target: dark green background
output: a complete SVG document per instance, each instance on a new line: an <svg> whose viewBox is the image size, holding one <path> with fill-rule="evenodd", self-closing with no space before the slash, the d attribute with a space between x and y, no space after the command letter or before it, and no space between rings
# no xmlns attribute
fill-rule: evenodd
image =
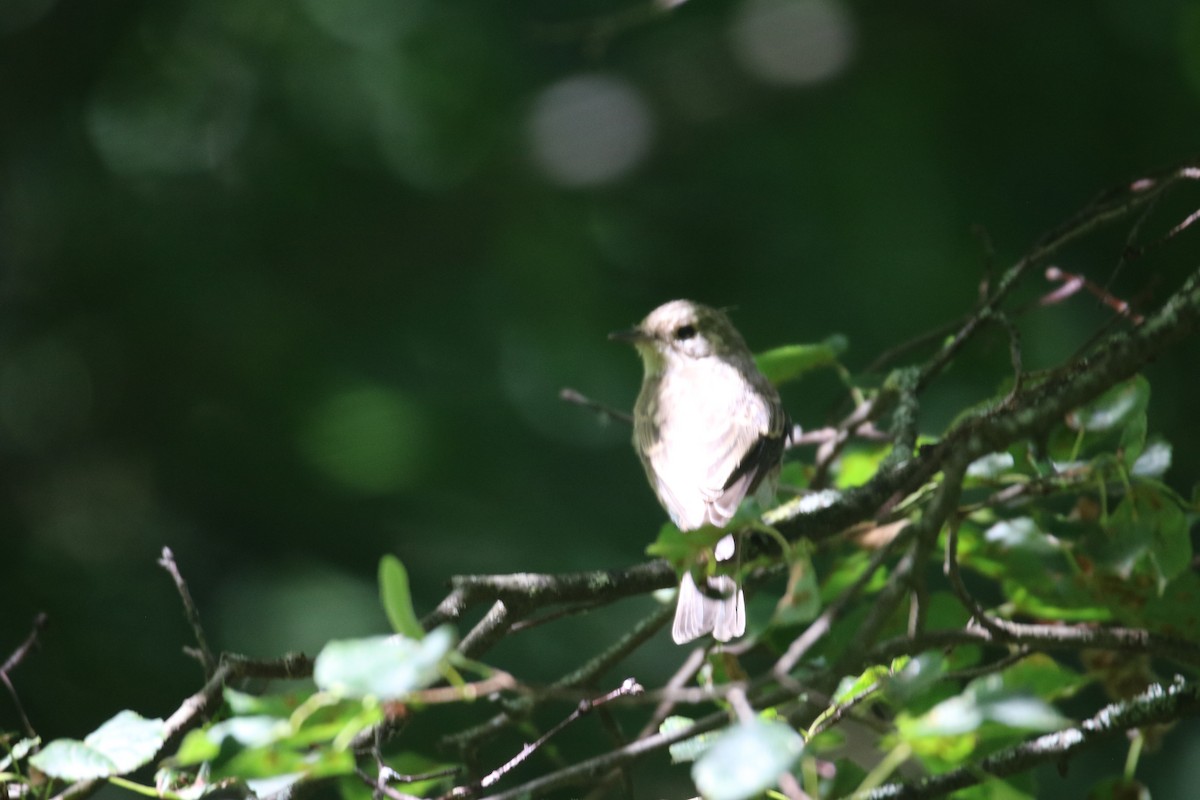
<svg viewBox="0 0 1200 800"><path fill-rule="evenodd" d="M164 543L175 549L217 647L268 656L386 627L372 585L379 555L396 552L411 569L419 612L437 602L451 573L608 568L637 562L663 519L621 429L556 399L564 385L616 406L630 407L641 375L634 355L604 337L678 295L728 307L753 348L847 335L847 366L858 371L883 349L968 311L986 260L971 224L987 228L1002 267L1100 191L1195 155L1200 127L1200 6L1165 0L754 5L693 0L669 12L603 0L582 3L217 0L204 3L7 1L0 9L0 550L4 580L0 652L16 646L36 610L51 614L42 648L13 677L42 737L81 735L122 707L165 716L199 683L199 670L178 653L190 639L171 585L154 562ZM627 170L587 185L566 185L539 166L533 120L562 81L597 78L642 110L647 149ZM512 639L492 657L527 680L551 680L643 612L647 600ZM1192 396L1200 350L1193 341L1152 367L1151 427L1177 445L1169 482L1188 495L1200 475ZM767 27L794 56L846 37L845 64L813 84L779 84L752 73L734 44L756 8L783 14ZM926 398L921 425L933 435L962 407L990 395L1006 374L1007 340L987 334ZM1048 366L1072 353L1108 315L1083 295L1021 318L1027 367ZM1117 294L1161 300L1198 261L1191 231L1125 267L1111 284ZM843 395L828 375L787 388L789 412L809 428L829 421ZM1070 250L1054 263L1108 282L1126 235L1121 228ZM680 657L664 637L629 666L647 684L662 678ZM1158 797L1199 780L1177 750L1157 757ZM1158 208L1142 239L1155 239L1198 204L1185 190ZM626 129L568 105L602 151ZM0 695L0 729L18 725L10 701ZM1029 299L1051 288L1035 274L1020 295Z"/></svg>

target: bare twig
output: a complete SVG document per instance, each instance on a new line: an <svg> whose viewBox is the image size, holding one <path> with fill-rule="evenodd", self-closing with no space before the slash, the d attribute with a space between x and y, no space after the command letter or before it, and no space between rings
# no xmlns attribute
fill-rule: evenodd
<svg viewBox="0 0 1200 800"><path fill-rule="evenodd" d="M532 743L525 745L517 755L477 781L467 786L457 787L443 797L448 798L464 798L475 797L481 790L489 788L496 783L504 776L526 760L550 739L576 720L598 707L619 697L636 695L643 691L642 686L632 679L627 679L620 687L596 698L582 700L573 712Z"/></svg>
<svg viewBox="0 0 1200 800"><path fill-rule="evenodd" d="M772 670L775 677L782 681L787 681L790 673L809 650L827 634L836 620L841 616L852 601L857 598L875 573L891 555L896 548L907 543L912 534L909 526L884 547L879 549L873 556L861 575L832 602L823 611L789 646L785 652L776 662Z"/></svg>
<svg viewBox="0 0 1200 800"><path fill-rule="evenodd" d="M670 620L674 612L673 608L664 605L658 607L649 615L641 620L615 643L581 666L557 680L548 689L532 692L511 708L480 724L446 737L442 740L444 745L459 752L471 749L529 713L540 701L561 696L561 690L588 686L648 640Z"/></svg>
<svg viewBox="0 0 1200 800"><path fill-rule="evenodd" d="M224 654L212 674L201 689L186 699L165 722L165 740L152 761L159 760L175 749L186 733L203 722L220 703L223 689L227 682L250 677L259 678L300 679L311 677L313 661L302 654L290 654L276 660L256 660L233 654ZM84 780L70 785L52 800L78 800L88 797L105 784L100 780Z"/></svg>
<svg viewBox="0 0 1200 800"><path fill-rule="evenodd" d="M476 657L503 639L513 623L523 615L523 609L528 607L527 602L497 600L485 615L460 642L457 649L463 654L472 657Z"/></svg>
<svg viewBox="0 0 1200 800"><path fill-rule="evenodd" d="M1068 272L1052 265L1045 270L1045 276L1048 281L1062 283L1059 288L1039 298L1039 305L1045 306L1055 304L1075 294L1082 289L1086 290L1119 315L1127 318L1135 325L1141 324L1144 320L1143 316L1133 311L1130 303L1117 297L1085 276Z"/></svg>
<svg viewBox="0 0 1200 800"><path fill-rule="evenodd" d="M583 407L595 412L605 419L617 421L629 425L633 425L633 418L629 413L621 411L591 399L576 390L569 388L563 388L559 394L560 399L571 404Z"/></svg>
<svg viewBox="0 0 1200 800"><path fill-rule="evenodd" d="M992 618L993 623L1004 622L994 631L977 624L962 628L927 631L915 640L907 635L882 641L873 647L862 663L885 663L901 655L913 655L927 650L972 645L987 645L1006 649L1013 645L1048 651L1077 651L1083 649L1097 649L1146 654L1172 659L1192 666L1200 665L1200 644L1139 629L1092 627L1076 625L1031 625L999 621Z"/></svg>
<svg viewBox="0 0 1200 800"><path fill-rule="evenodd" d="M637 739L629 744L599 756L578 763L479 800L513 800L528 796L537 796L561 787L591 782L611 770L646 754L657 751L694 736L714 730L728 723L730 717L722 710L696 721L691 727L668 734L657 733Z"/></svg>
<svg viewBox="0 0 1200 800"><path fill-rule="evenodd" d="M192 598L186 583L178 567L172 549L164 546L158 563L171 577L174 582L183 604L186 616L191 627L198 647L198 654L207 677L214 673L217 663L209 646L201 623L198 609Z"/></svg>
<svg viewBox="0 0 1200 800"><path fill-rule="evenodd" d="M979 783L989 775L1001 777L1025 771L1041 763L1059 761L1108 738L1122 735L1128 730L1182 718L1200 715L1200 687L1178 676L1169 686L1155 685L1131 700L1110 704L1078 725L1007 748L983 759L978 763L912 782L887 784L865 793L853 795L854 800L922 800L944 796L950 793Z"/></svg>
<svg viewBox="0 0 1200 800"><path fill-rule="evenodd" d="M20 718L27 736L31 738L36 737L36 733L22 706L17 692L8 674L18 667L38 644L40 634L46 627L48 623L48 616L43 612L39 612L34 618L30 633L26 638L9 656L0 668L0 678L9 693Z"/></svg>

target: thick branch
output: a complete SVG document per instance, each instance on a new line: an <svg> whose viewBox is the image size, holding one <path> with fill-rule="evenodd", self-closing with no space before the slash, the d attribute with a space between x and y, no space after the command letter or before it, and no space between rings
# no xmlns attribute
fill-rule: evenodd
<svg viewBox="0 0 1200 800"><path fill-rule="evenodd" d="M1003 750L972 765L910 783L896 783L882 786L870 792L853 796L855 800L924 800L942 796L979 783L985 778L984 773L999 777L1021 773L1041 763L1061 760L1108 738L1122 734L1129 729L1168 722L1185 717L1200 715L1200 687L1177 676L1175 682L1166 687L1156 684L1140 695L1130 700L1111 704L1077 726L1043 736Z"/></svg>

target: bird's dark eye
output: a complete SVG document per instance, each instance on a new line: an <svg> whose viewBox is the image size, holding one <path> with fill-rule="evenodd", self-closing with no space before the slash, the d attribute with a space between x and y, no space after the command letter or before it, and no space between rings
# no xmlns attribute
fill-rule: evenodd
<svg viewBox="0 0 1200 800"><path fill-rule="evenodd" d="M689 324L685 324L676 329L674 335L676 340L684 340L689 339L696 335L696 330L694 326Z"/></svg>

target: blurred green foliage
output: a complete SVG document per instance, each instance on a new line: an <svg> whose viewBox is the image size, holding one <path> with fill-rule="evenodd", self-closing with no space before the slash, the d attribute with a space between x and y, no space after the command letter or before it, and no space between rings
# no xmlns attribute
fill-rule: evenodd
<svg viewBox="0 0 1200 800"><path fill-rule="evenodd" d="M604 337L676 295L734 308L734 321L755 350L844 334L851 343L841 362L859 371L879 352L968 310L989 257L969 226L985 227L1001 268L1097 192L1193 154L1200 125L1200 12L1187 0L884 4L773 0L691 1L672 8L605 0L582 4L345 0L75 3L17 0L0 5L0 543L8 592L0 619L0 652L18 643L38 609L52 618L40 652L14 676L27 712L45 737L82 735L123 706L165 716L200 680L177 650L189 637L169 582L153 564L162 544L177 551L217 647L266 655L388 629L372 584L379 555L395 551L408 565L418 613L434 605L450 573L618 567L637 561L663 520L621 429L556 399L564 385L621 408L631 405L640 376L635 360ZM1163 485L1190 497L1200 469L1192 392L1200 350L1193 341L1150 369L1152 429L1174 444ZM1060 266L1087 274L1119 296L1151 302L1196 263L1196 238L1187 232L1113 275L1124 241L1101 237L1069 252ZM934 386L921 408L922 430L936 432L959 410L992 394L1009 355L998 330ZM1111 314L1089 295L1022 317L1025 366L1034 370L1074 352ZM609 639L629 621L617 612L570 626L551 642L508 642L498 655L531 679L556 676L586 642ZM810 428L833 418L844 391L830 373L785 388L790 416ZM1161 792L1195 784L1194 766L1165 752ZM1169 197L1144 231L1150 241L1189 212L1186 200ZM651 676L668 668L649 651L635 662ZM0 698L0 728L13 728L15 710ZM1050 289L1031 281L1026 300Z"/></svg>

